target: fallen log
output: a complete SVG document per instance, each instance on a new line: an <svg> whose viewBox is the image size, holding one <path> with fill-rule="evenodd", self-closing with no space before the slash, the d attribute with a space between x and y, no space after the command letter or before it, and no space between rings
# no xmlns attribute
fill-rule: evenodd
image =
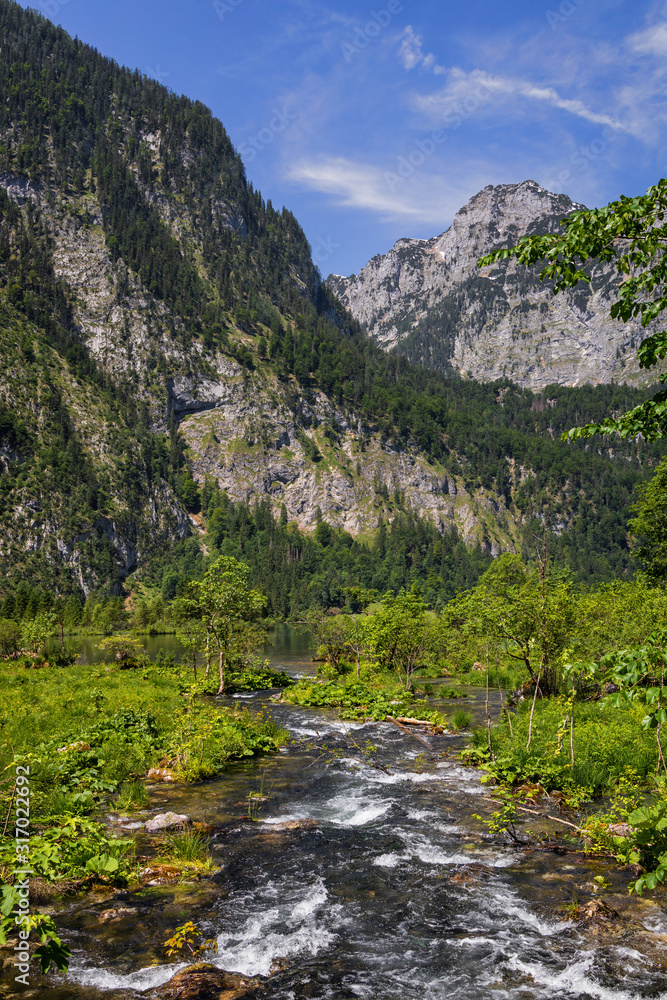
<svg viewBox="0 0 667 1000"><path fill-rule="evenodd" d="M386 721L390 721L399 728L402 732L413 736L425 745L430 751L431 747L430 744L420 735L413 730L409 729L395 718L390 716L386 716Z"/></svg>
<svg viewBox="0 0 667 1000"><path fill-rule="evenodd" d="M434 726L434 723L428 720L422 720L410 717L396 717L395 721L404 725L416 725L432 727ZM387 718L394 721L392 717L388 716Z"/></svg>

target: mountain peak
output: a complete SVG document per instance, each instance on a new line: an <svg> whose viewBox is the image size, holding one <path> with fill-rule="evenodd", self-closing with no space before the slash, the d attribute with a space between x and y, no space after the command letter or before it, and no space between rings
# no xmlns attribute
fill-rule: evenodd
<svg viewBox="0 0 667 1000"><path fill-rule="evenodd" d="M624 354L642 332L637 324L623 324L610 320L608 291L615 275L608 269L601 273L598 288L581 287L555 298L536 274L509 261L482 272L477 265L480 257L494 249L511 246L523 236L558 231L562 218L585 207L572 201L567 195L550 192L532 179L513 184L488 185L458 210L448 231L427 240L398 240L387 254L374 257L358 274L347 279L329 278L331 287L373 338L386 349L396 349L413 361L446 373L466 374L481 380L509 378L526 388L540 388L557 382L563 385L634 380L641 375L635 363L627 363Z"/></svg>

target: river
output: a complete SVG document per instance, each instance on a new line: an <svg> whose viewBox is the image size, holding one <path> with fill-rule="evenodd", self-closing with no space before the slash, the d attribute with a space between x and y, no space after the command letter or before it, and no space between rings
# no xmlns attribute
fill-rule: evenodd
<svg viewBox="0 0 667 1000"><path fill-rule="evenodd" d="M294 739L277 755L234 767L217 779L200 786L153 786L150 814L172 809L215 826L212 849L218 873L193 885L150 885L137 894L105 890L59 905L58 921L74 953L67 981L54 975L34 992L6 993L57 1000L130 1000L167 981L180 966L167 963L160 945L169 930L191 919L219 942L214 965L249 975L271 976L258 996L274 999L375 1000L593 998L609 1000L665 996L667 979L647 958L667 964L667 913L664 894L638 903L641 926L617 920L618 931L602 934L568 920L564 908L576 892L582 902L597 895L592 876L604 873L612 884L604 898L623 913L628 875L570 854L511 848L490 837L474 814L488 808L479 773L456 762L462 736L428 736L424 742L390 724L343 724L330 713L269 703L266 693L242 697L248 705L267 706ZM313 672L302 639L287 631L279 634L270 659L294 675ZM387 771L364 765L357 748L369 740L377 745L377 759ZM249 792L263 792L254 820L246 819ZM471 689L468 707L481 719L483 693Z"/></svg>

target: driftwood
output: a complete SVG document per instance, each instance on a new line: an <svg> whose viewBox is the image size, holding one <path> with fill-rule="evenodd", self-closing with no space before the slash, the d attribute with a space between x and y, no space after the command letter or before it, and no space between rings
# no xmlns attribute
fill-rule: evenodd
<svg viewBox="0 0 667 1000"><path fill-rule="evenodd" d="M574 830L583 837L586 837L586 831L577 825L548 813L531 808L524 807L514 803L514 806L517 810L532 816L545 818L559 824L564 825ZM500 801L489 796L483 796L487 801L497 803Z"/></svg>
<svg viewBox="0 0 667 1000"><path fill-rule="evenodd" d="M402 722L395 718L387 715L386 720L394 723L401 731L414 737L424 744L430 751L431 747L430 744L420 735L413 730L408 729Z"/></svg>
<svg viewBox="0 0 667 1000"><path fill-rule="evenodd" d="M434 724L428 720L422 720L410 717L396 717L394 720L391 716L386 717L392 721L395 721L404 725L415 725L432 727Z"/></svg>

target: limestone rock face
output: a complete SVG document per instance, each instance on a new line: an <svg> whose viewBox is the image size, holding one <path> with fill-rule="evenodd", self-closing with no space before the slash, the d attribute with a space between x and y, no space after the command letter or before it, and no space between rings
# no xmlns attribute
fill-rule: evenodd
<svg viewBox="0 0 667 1000"><path fill-rule="evenodd" d="M354 535L374 530L382 517L386 523L395 517L396 503L432 521L442 532L455 526L464 541L481 544L494 555L515 547L517 528L515 520L495 495L481 488L470 494L462 480L429 461L420 451L401 448L367 431L359 420L341 411L325 394L312 390L307 398L290 391L290 386L259 372L250 374L227 358L218 359L218 378L177 378L172 385L172 408L182 414L180 428L188 444L190 462L195 479L203 483L207 477L217 481L233 500L254 503L267 501L278 517L284 506L288 519L306 530L315 528L319 516Z"/></svg>
<svg viewBox="0 0 667 1000"><path fill-rule="evenodd" d="M251 372L226 354L206 352L168 305L154 296L122 261L113 261L105 240L98 197L89 191L73 197L60 192L49 203L45 192L16 175L2 174L0 183L17 204L35 201L51 234L55 275L70 289L73 315L82 340L101 369L123 382L132 382L137 403L146 407L153 431L166 433L173 418L187 442L189 467L200 485L209 476L235 501L268 502L278 517L285 508L288 519L306 530L315 528L319 516L355 535L373 533L381 519L390 523L399 509L416 512L432 521L442 532L455 527L466 542L480 545L493 554L516 548L517 521L489 490L479 489L470 494L462 480L429 461L418 449L384 440L319 390L305 392L292 380L280 379L261 365ZM156 479L146 487L139 531L135 511L125 512L122 497L116 505L122 516L101 517L75 534L64 532L58 517L48 516L28 498L16 507L13 530L0 544L0 558L11 559L14 552L45 553L47 544L72 573L86 595L100 583L90 574L88 548L99 537L109 545L122 580L144 563L148 547L198 531L166 483ZM113 479L114 457L106 435L112 433L110 415L93 407L63 370L72 421L100 465ZM193 238L192 222L169 199L154 194L161 215L177 237ZM243 233L245 222L231 206L213 205L229 226ZM7 371L15 390L24 373ZM0 450L0 468L13 457ZM28 403L32 388L26 383L25 396Z"/></svg>
<svg viewBox="0 0 667 1000"><path fill-rule="evenodd" d="M564 196L550 193L531 180L514 185L489 186L472 198L457 214L449 230L429 240L400 239L387 254L375 256L358 274L346 278L332 274L326 281L369 334L385 349L397 348L412 360L434 368L485 381L506 377L526 388L541 389L550 384L575 385L615 382L641 383L647 377L638 367L634 347L646 335L639 322L623 323L611 320L609 295L618 277L610 267L594 268L592 287L583 285L554 297L548 285L539 282L539 268L529 270L508 261L479 270L478 258L496 248L512 245L523 236L558 231L561 218L584 207Z"/></svg>

